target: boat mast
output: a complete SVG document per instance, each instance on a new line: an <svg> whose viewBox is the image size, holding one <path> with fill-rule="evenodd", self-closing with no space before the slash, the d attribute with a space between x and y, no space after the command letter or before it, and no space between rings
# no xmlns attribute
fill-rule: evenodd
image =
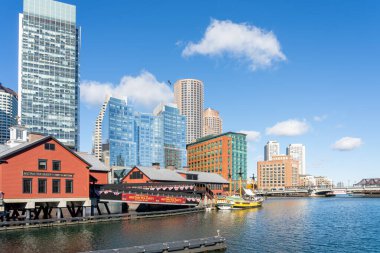
<svg viewBox="0 0 380 253"><path fill-rule="evenodd" d="M238 173L239 177L239 192L240 198L242 195L242 174L244 173L241 172L241 168L240 168Z"/></svg>
<svg viewBox="0 0 380 253"><path fill-rule="evenodd" d="M229 170L229 175L228 173L229 181L229 196L232 196L232 179L231 170Z"/></svg>

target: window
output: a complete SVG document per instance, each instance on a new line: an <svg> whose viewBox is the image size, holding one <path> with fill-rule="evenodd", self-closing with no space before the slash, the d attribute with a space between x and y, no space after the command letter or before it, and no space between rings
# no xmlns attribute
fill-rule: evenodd
<svg viewBox="0 0 380 253"><path fill-rule="evenodd" d="M41 170L46 170L47 168L47 160L45 159L39 159L38 162L38 169Z"/></svg>
<svg viewBox="0 0 380 253"><path fill-rule="evenodd" d="M53 160L52 165L52 170L56 171L60 171L61 169L61 161Z"/></svg>
<svg viewBox="0 0 380 253"><path fill-rule="evenodd" d="M187 174L186 177L187 180L198 180L198 175L196 174Z"/></svg>
<svg viewBox="0 0 380 253"><path fill-rule="evenodd" d="M143 177L143 173L142 173L139 171L135 171L131 173L133 174L130 175L130 179L142 179Z"/></svg>
<svg viewBox="0 0 380 253"><path fill-rule="evenodd" d="M66 180L66 193L73 193L73 180Z"/></svg>
<svg viewBox="0 0 380 253"><path fill-rule="evenodd" d="M45 143L45 149L48 150L55 150L55 144L49 143Z"/></svg>
<svg viewBox="0 0 380 253"><path fill-rule="evenodd" d="M60 179L53 179L52 182L52 193L60 193Z"/></svg>
<svg viewBox="0 0 380 253"><path fill-rule="evenodd" d="M23 181L23 193L32 193L32 179L28 178L24 178Z"/></svg>
<svg viewBox="0 0 380 253"><path fill-rule="evenodd" d="M38 179L38 193L46 193L47 183L47 179Z"/></svg>

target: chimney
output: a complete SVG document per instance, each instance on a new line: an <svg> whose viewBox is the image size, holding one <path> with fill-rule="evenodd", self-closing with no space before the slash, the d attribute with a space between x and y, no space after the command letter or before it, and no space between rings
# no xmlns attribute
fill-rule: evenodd
<svg viewBox="0 0 380 253"><path fill-rule="evenodd" d="M152 163L152 167L153 167L159 170L160 168L160 163L156 162L154 163Z"/></svg>

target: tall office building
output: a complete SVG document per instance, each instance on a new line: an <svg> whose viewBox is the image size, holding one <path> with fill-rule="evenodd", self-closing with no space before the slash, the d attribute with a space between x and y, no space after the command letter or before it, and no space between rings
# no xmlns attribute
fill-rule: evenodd
<svg viewBox="0 0 380 253"><path fill-rule="evenodd" d="M0 128L0 144L4 144L5 143L9 140L10 136L10 132L9 128L17 124L17 106L18 102L17 99L17 95L14 91L10 89L5 87L0 83L0 123L1 121Z"/></svg>
<svg viewBox="0 0 380 253"><path fill-rule="evenodd" d="M203 121L204 99L204 89L203 82L199 80L193 79L179 79L174 85L174 90L175 102L178 106L179 111L182 115L186 116L186 125L187 129L186 136L186 144L190 143L203 136Z"/></svg>
<svg viewBox="0 0 380 253"><path fill-rule="evenodd" d="M100 111L96 121L93 137L93 152L95 156L109 166L150 166L154 163L159 163L164 167L171 165L180 168L186 165L187 161L186 148L186 117L179 114L178 108L173 104L162 104L156 107L153 114L136 112L125 100L112 97L107 98Z"/></svg>
<svg viewBox="0 0 380 253"><path fill-rule="evenodd" d="M219 114L219 112L210 108L206 108L208 109L204 110L203 117L204 126L203 127L203 136L214 135L218 135L222 133L222 120Z"/></svg>
<svg viewBox="0 0 380 253"><path fill-rule="evenodd" d="M163 140L164 163L164 167L170 166L174 166L178 169L187 165L186 138L186 116L180 115L179 110L176 105L172 104L161 104L154 109L154 115L161 118L163 130L162 132Z"/></svg>
<svg viewBox="0 0 380 253"><path fill-rule="evenodd" d="M300 170L299 174L304 175L306 174L306 167L305 150L305 146L302 144L290 144L287 148L287 155L291 156L293 159L294 160L299 161L300 167L299 165Z"/></svg>
<svg viewBox="0 0 380 253"><path fill-rule="evenodd" d="M280 144L276 141L268 141L264 148L264 160L266 161L270 161L272 160L272 156L276 155L280 155Z"/></svg>
<svg viewBox="0 0 380 253"><path fill-rule="evenodd" d="M18 81L19 98L18 113L21 119L21 123L31 131L54 136L67 146L78 150L79 144L79 56L80 32L76 24L76 7L71 5L51 0L24 0L23 13L19 15L19 58Z"/></svg>
<svg viewBox="0 0 380 253"><path fill-rule="evenodd" d="M101 136L94 136L94 141L101 139L101 145L94 142L94 147L98 147L96 151L94 148L94 153L97 157L101 156L103 161L110 166L132 166L137 165L137 146L135 134L135 121L134 110L131 106L127 105L127 101L111 97L108 101L104 109L102 106L98 119L102 118L101 123L101 132L95 130L95 133ZM96 127L98 127L99 122L96 122ZM95 152L99 152L100 148L101 146L101 150L100 154Z"/></svg>

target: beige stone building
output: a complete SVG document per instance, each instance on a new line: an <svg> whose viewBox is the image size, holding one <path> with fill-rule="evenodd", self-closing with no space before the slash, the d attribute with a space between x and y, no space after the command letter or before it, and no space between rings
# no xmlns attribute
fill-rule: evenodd
<svg viewBox="0 0 380 253"><path fill-rule="evenodd" d="M291 156L283 155L274 155L270 161L259 161L257 164L257 175L258 189L263 190L295 188L299 186L299 162L292 159Z"/></svg>
<svg viewBox="0 0 380 253"><path fill-rule="evenodd" d="M204 100L204 89L203 82L199 80L193 79L179 79L174 85L174 94L175 102L177 105L181 115L186 115L186 143L188 144L195 141L197 139L202 137L203 131L203 122Z"/></svg>
<svg viewBox="0 0 380 253"><path fill-rule="evenodd" d="M222 120L220 116L219 112L211 108L207 108L203 113L203 120L204 124L203 129L203 136L214 135L218 135L222 133Z"/></svg>

